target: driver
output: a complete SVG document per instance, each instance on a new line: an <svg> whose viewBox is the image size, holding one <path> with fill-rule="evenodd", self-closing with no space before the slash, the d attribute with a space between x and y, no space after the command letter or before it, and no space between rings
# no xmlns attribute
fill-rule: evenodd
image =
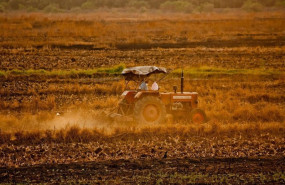
<svg viewBox="0 0 285 185"><path fill-rule="evenodd" d="M156 91L160 90L159 89L159 87L156 81L154 81L151 87L151 90Z"/></svg>
<svg viewBox="0 0 285 185"><path fill-rule="evenodd" d="M139 88L141 90L146 90L144 91L148 90L147 81L144 79L140 85Z"/></svg>

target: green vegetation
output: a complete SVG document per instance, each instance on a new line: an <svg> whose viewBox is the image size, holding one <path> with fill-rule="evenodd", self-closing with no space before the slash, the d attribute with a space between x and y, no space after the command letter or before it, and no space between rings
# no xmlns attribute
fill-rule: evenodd
<svg viewBox="0 0 285 185"><path fill-rule="evenodd" d="M149 0L64 0L60 1L52 0L0 0L0 12L13 11L18 10L31 12L32 11L41 11L51 13L53 13L78 10L83 11L90 11L102 8L121 8L150 9L159 9L168 11L181 12L192 12L211 11L215 8L242 8L248 11L258 11L264 7L285 7L285 0L234 0L230 1L224 0L214 0L216 1L208 0L155 0L157 1Z"/></svg>
<svg viewBox="0 0 285 185"><path fill-rule="evenodd" d="M184 0L182 1L183 0L179 0L177 1L167 1L162 4L161 4L160 8L164 10L178 12L189 12L189 13L193 11L194 9L194 8L193 4L189 2Z"/></svg>
<svg viewBox="0 0 285 185"><path fill-rule="evenodd" d="M275 2L275 6L278 7L285 7L285 0L278 0Z"/></svg>
<svg viewBox="0 0 285 185"><path fill-rule="evenodd" d="M51 4L50 4L43 9L45 11L43 12L52 13L57 13L62 12L64 11L60 9L58 4L53 3Z"/></svg>
<svg viewBox="0 0 285 185"><path fill-rule="evenodd" d="M263 9L263 5L258 2L250 0L247 0L244 4L242 8L248 11L256 11L254 12L261 11Z"/></svg>
<svg viewBox="0 0 285 185"><path fill-rule="evenodd" d="M117 65L112 68L100 68L96 71L99 73L102 73L115 74L121 73L125 67L125 65L123 64L119 64L121 65Z"/></svg>
<svg viewBox="0 0 285 185"><path fill-rule="evenodd" d="M125 67L125 65L121 64L113 67L107 68L102 68L83 70L56 70L50 71L41 69L37 70L30 69L28 70L20 70L16 69L8 71L0 71L0 77L17 76L23 75L24 76L38 76L42 75L51 76L68 76L72 77L83 76L90 76L101 74L112 74L116 75L121 73ZM201 77L213 76L236 75L244 75L265 76L276 76L285 75L285 73L274 69L260 69L262 68L254 69L230 69L211 67L207 66L203 66L198 68L188 68L184 69L184 74L187 75ZM174 76L180 76L181 72L181 69L176 69L170 73Z"/></svg>
<svg viewBox="0 0 285 185"><path fill-rule="evenodd" d="M120 74L123 70L125 67L125 65L121 64L113 67L107 68L101 68L85 70L73 70L75 69L69 70L56 70L50 71L41 69L37 70L32 69L26 70L20 70L16 69L8 71L0 71L0 77L3 76L5 77L10 76L18 76L16 75L23 76L33 76L33 75L37 76L41 75L52 76L69 76L73 77L80 76L90 76L98 74Z"/></svg>
<svg viewBox="0 0 285 185"><path fill-rule="evenodd" d="M280 71L272 69L229 69L212 67L206 66L201 66L203 67L195 68L188 68L184 69L184 73L185 75L198 76L210 76L229 75L251 75L262 76L283 75L285 74ZM171 72L176 76L181 74L181 69L178 69Z"/></svg>
<svg viewBox="0 0 285 185"><path fill-rule="evenodd" d="M2 76L6 76L8 74L4 71L0 71L0 78Z"/></svg>

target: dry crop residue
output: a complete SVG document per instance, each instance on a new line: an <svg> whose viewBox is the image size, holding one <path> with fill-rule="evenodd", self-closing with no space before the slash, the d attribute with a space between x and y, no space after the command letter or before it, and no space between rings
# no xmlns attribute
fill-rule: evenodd
<svg viewBox="0 0 285 185"><path fill-rule="evenodd" d="M284 14L259 12L251 14L209 15L205 18L201 15L180 15L176 17L158 17L154 20L99 20L91 15L73 18L66 15L57 17L40 14L35 15L11 16L1 15L0 36L0 182L9 183L53 183L166 184L171 183L188 184L284 184L285 130L285 102L284 29ZM102 118L103 111L111 111L117 104L125 84L118 74L122 66L137 66L140 65L157 65L173 70L169 76L159 83L161 91L172 91L172 85L180 86L180 68L184 68L186 91L195 91L199 93L199 106L205 110L210 120L207 124L195 125L185 120L169 120L164 125L139 125L132 123L110 123ZM16 27L18 31L10 30Z"/></svg>

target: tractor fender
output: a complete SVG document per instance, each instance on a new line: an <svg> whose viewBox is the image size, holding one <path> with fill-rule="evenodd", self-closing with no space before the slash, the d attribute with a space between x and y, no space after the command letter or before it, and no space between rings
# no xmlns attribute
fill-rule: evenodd
<svg viewBox="0 0 285 185"><path fill-rule="evenodd" d="M137 93L134 98L137 99L139 99L145 96L145 95L152 96L158 96L159 98L160 95L158 91L141 91Z"/></svg>

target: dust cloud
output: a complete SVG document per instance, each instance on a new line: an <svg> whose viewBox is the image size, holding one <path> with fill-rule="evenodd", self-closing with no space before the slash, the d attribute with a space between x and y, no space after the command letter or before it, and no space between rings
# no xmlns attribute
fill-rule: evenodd
<svg viewBox="0 0 285 185"><path fill-rule="evenodd" d="M99 120L98 115L98 114L95 115L91 113L92 114L88 114L88 112L85 112L80 111L76 112L70 112L62 114L57 113L55 117L51 120L47 120L46 122L47 126L45 129L61 129L73 126L77 126L83 129L86 128L91 129L93 128L102 129L106 127L107 122L103 123L105 122L103 120Z"/></svg>

